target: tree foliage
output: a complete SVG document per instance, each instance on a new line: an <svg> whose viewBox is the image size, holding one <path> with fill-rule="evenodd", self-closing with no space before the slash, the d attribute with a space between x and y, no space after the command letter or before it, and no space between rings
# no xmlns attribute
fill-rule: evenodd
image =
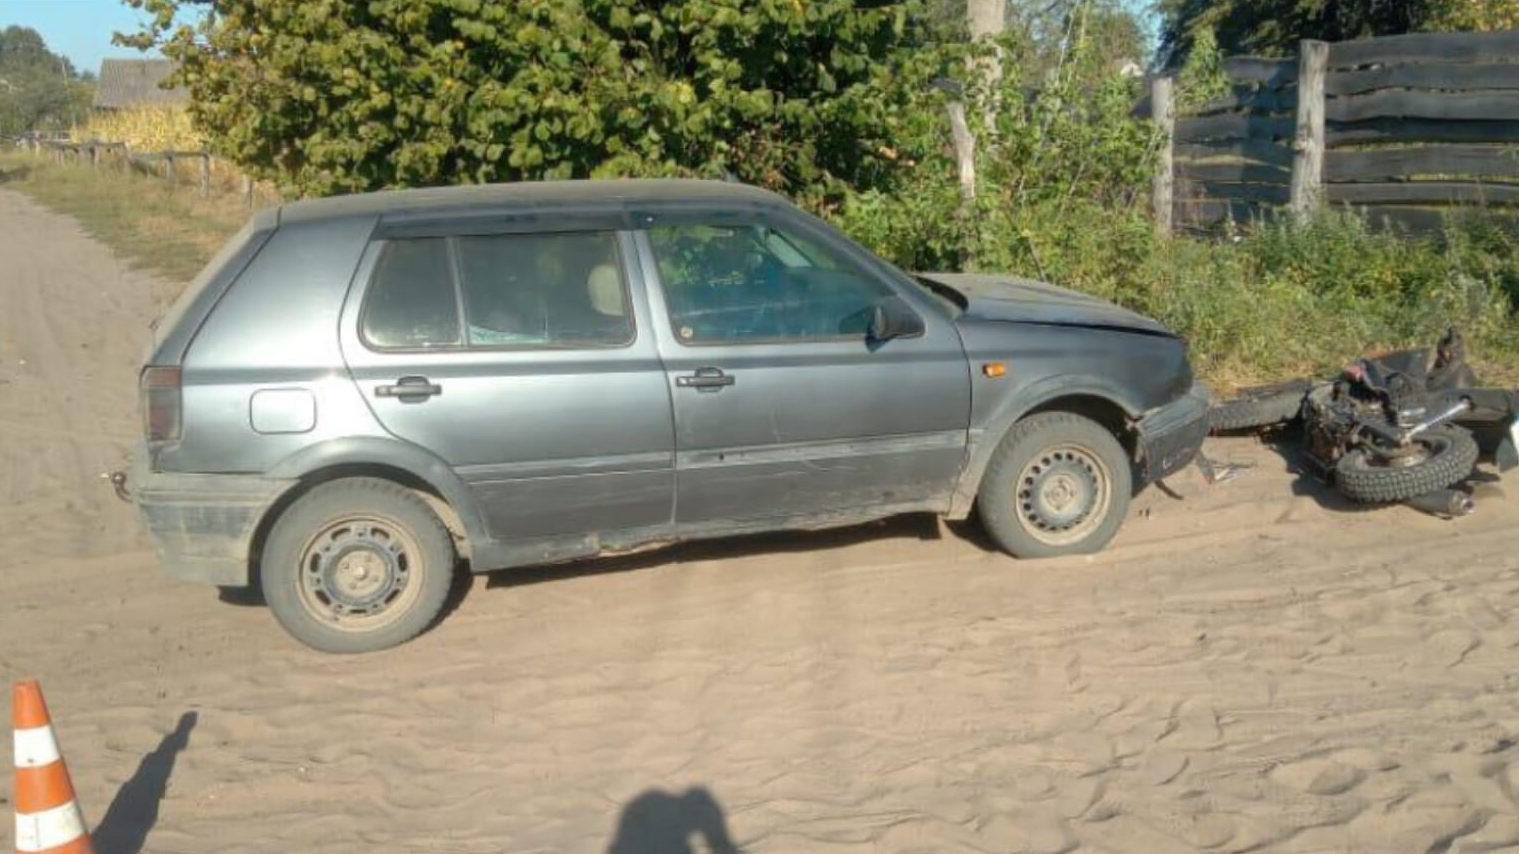
<svg viewBox="0 0 1519 854"><path fill-rule="evenodd" d="M625 175L728 175L804 197L821 198L844 184L883 184L896 168L890 143L905 100L916 97L936 70L931 55L908 52L925 44L917 1L856 3L851 0L374 0L126 0L154 15L147 30L117 40L142 47L156 44L183 65L177 78L191 90L193 115L218 152L296 192L315 194L444 183ZM195 25L175 23L191 4L209 8Z"/></svg>
<svg viewBox="0 0 1519 854"><path fill-rule="evenodd" d="M67 59L51 52L40 35L34 29L12 26L0 31L0 134L14 134L26 131L64 128L82 116L92 94L92 88L75 70Z"/></svg>
<svg viewBox="0 0 1519 854"><path fill-rule="evenodd" d="M1162 17L1161 56L1174 66L1190 51L1199 32L1212 29L1225 54L1293 55L1301 39L1337 41L1428 31L1498 29L1519 26L1519 0L1159 0Z"/></svg>

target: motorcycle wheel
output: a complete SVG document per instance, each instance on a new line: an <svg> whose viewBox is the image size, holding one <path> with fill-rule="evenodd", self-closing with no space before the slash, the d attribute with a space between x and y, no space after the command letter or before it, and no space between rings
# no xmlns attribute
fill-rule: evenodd
<svg viewBox="0 0 1519 854"><path fill-rule="evenodd" d="M1308 379L1253 388L1243 389L1238 396L1215 405L1209 412L1210 431L1216 434L1254 429L1286 423L1296 419L1301 412L1304 397L1313 384Z"/></svg>
<svg viewBox="0 0 1519 854"><path fill-rule="evenodd" d="M1363 503L1395 503L1418 497L1450 487L1469 476L1478 458L1478 446L1471 433L1460 427L1448 426L1430 430L1413 439L1419 451L1414 457L1394 458L1376 454L1363 448L1354 449L1343 456L1335 467L1335 484L1339 491L1351 500Z"/></svg>

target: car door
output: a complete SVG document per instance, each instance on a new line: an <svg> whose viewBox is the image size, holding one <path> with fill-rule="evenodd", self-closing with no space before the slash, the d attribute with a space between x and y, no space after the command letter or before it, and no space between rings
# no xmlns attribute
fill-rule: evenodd
<svg viewBox="0 0 1519 854"><path fill-rule="evenodd" d="M636 271L630 276L623 259L633 254L629 236L611 230L546 234L476 234L415 238L392 235L371 245L358 274L361 283L344 309L342 340L346 361L366 400L387 430L438 455L461 476L477 499L493 538L519 545L545 538L617 532L628 542L670 534L674 485L671 405Z"/></svg>
<svg viewBox="0 0 1519 854"><path fill-rule="evenodd" d="M688 535L711 529L830 524L882 513L944 509L963 462L969 410L969 375L959 337L948 316L932 308L921 295L900 293L859 255L864 252L806 218L694 216L645 216L638 243L649 296L676 424L677 529ZM923 323L921 335L880 342L866 336L873 305L892 297L904 297Z"/></svg>

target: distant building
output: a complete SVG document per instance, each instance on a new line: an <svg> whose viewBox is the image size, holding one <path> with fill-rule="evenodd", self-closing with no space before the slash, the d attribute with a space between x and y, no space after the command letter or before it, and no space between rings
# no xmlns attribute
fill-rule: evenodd
<svg viewBox="0 0 1519 854"><path fill-rule="evenodd" d="M189 92L181 87L165 89L159 86L177 67L177 63L167 59L104 59L101 65L93 103L93 108L110 110L149 107L183 107L189 103Z"/></svg>

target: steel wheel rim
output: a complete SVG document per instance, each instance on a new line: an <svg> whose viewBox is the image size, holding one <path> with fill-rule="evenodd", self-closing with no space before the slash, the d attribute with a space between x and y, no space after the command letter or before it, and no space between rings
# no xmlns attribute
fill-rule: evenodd
<svg viewBox="0 0 1519 854"><path fill-rule="evenodd" d="M1412 443L1418 446L1418 452L1403 456L1385 456L1366 449L1351 463L1359 468L1373 470L1386 470L1413 467L1427 462L1450 450L1452 442L1449 438L1436 434L1425 434L1413 438Z"/></svg>
<svg viewBox="0 0 1519 854"><path fill-rule="evenodd" d="M342 631L367 632L386 627L401 618L420 595L423 567L420 547L406 527L391 519L367 514L344 517L329 523L304 543L299 564L299 599L306 612L321 623Z"/></svg>
<svg viewBox="0 0 1519 854"><path fill-rule="evenodd" d="M1112 474L1098 453L1077 444L1061 444L1044 449L1024 466L1014 487L1014 497L1019 523L1025 532L1041 543L1050 546L1065 546L1084 540L1104 522L1112 503Z"/></svg>

